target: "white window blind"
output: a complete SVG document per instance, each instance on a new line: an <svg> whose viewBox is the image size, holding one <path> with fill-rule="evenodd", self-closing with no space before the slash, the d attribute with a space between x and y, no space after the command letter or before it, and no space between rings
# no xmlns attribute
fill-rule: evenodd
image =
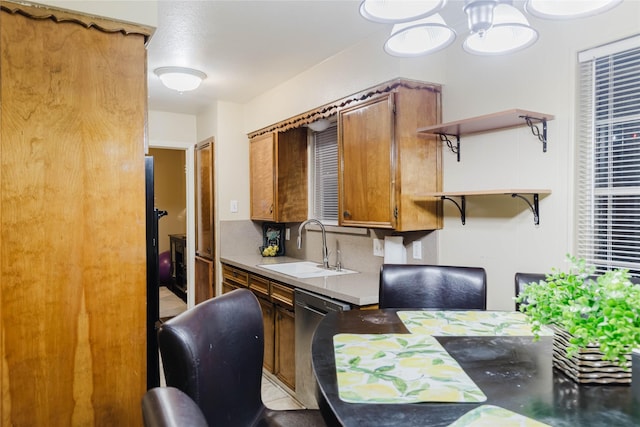
<svg viewBox="0 0 640 427"><path fill-rule="evenodd" d="M325 130L313 133L313 143L314 147L313 151L314 161L313 185L312 187L314 192L313 196L314 204L313 208L314 218L318 219L324 222L333 222L337 224L338 218L338 157L337 134L337 126L334 124Z"/></svg>
<svg viewBox="0 0 640 427"><path fill-rule="evenodd" d="M627 268L635 276L640 276L640 37L636 37L632 47L628 40L595 50L587 55L580 54L579 103L577 165L577 254L601 272L615 268Z"/></svg>

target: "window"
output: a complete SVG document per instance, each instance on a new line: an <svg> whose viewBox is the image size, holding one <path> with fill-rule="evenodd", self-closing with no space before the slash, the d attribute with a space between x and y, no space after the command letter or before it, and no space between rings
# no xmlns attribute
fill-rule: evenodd
<svg viewBox="0 0 640 427"><path fill-rule="evenodd" d="M312 184L311 186L313 193L310 198L313 204L312 209L313 217L320 220L324 223L337 224L338 218L338 156L337 133L337 125L334 123L325 130L312 133L312 162L313 166L312 175Z"/></svg>
<svg viewBox="0 0 640 427"><path fill-rule="evenodd" d="M577 160L577 255L585 259L600 272L615 268L628 268L633 275L640 276L640 35L619 42L580 53L580 70L578 139Z"/></svg>

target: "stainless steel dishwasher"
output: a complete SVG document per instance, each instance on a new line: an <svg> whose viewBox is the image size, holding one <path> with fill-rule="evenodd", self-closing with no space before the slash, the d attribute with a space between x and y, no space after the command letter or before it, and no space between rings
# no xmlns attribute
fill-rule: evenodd
<svg viewBox="0 0 640 427"><path fill-rule="evenodd" d="M312 338L318 324L327 313L334 311L343 311L350 310L349 304L296 288L295 293L295 359L296 365L295 380L295 389L296 397L306 408L317 410L318 406L315 395L316 383L311 364L311 348Z"/></svg>

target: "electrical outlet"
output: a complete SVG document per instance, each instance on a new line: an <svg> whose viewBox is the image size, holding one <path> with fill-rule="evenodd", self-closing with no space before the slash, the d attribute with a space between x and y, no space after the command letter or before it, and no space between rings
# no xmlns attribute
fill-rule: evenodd
<svg viewBox="0 0 640 427"><path fill-rule="evenodd" d="M414 241L413 244L412 248L413 250L413 259L422 259L422 245L420 241Z"/></svg>
<svg viewBox="0 0 640 427"><path fill-rule="evenodd" d="M373 255L375 256L384 257L384 241L380 239L373 239Z"/></svg>

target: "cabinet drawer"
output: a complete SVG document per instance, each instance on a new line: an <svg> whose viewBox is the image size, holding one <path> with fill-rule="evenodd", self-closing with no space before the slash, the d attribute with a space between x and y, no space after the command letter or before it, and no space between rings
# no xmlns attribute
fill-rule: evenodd
<svg viewBox="0 0 640 427"><path fill-rule="evenodd" d="M249 288L255 293L263 296L267 299L269 296L269 280L265 278L258 276L253 275L249 275Z"/></svg>
<svg viewBox="0 0 640 427"><path fill-rule="evenodd" d="M276 303L293 309L294 305L294 289L283 284L275 282L271 282L271 292L272 300Z"/></svg>
<svg viewBox="0 0 640 427"><path fill-rule="evenodd" d="M239 287L227 282L222 282L222 294L224 294L240 288L241 287Z"/></svg>
<svg viewBox="0 0 640 427"><path fill-rule="evenodd" d="M223 264L222 266L223 272L223 280L241 287L248 287L248 272Z"/></svg>

